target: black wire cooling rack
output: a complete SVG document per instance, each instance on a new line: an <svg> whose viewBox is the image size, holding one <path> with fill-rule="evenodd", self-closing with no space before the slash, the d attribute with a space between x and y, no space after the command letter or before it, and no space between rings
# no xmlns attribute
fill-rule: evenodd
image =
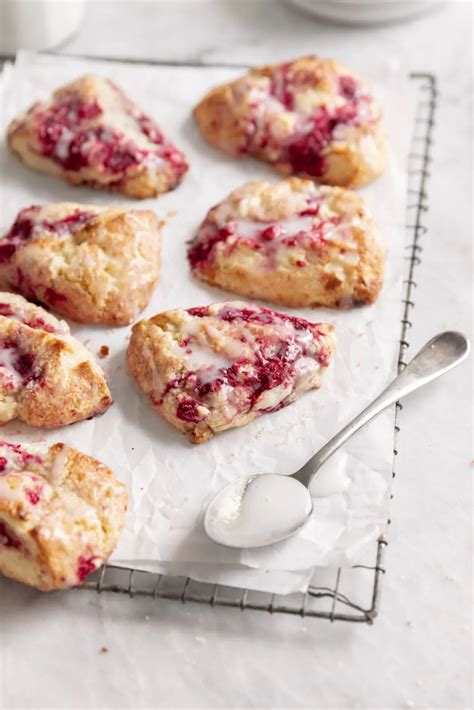
<svg viewBox="0 0 474 710"><path fill-rule="evenodd" d="M324 576L325 584L311 584L306 593L280 595L199 582L186 577L176 577L107 565L92 575L77 589L121 593L133 597L138 596L204 604L208 605L294 615L372 624L377 615L380 603L382 580L385 573L385 550L387 543L383 535L374 546L373 557L370 564L361 564L347 568L328 569L318 568L318 575ZM402 301L402 312L398 367L399 373L405 366L405 355L407 350L414 306L415 274L422 250L421 240L427 230L423 223L423 217L428 209L427 187L438 94L436 76L426 73L412 73L409 78L416 85L418 94L414 133L408 161L408 180L406 267ZM394 420L394 453L393 477L395 477L395 462L402 404L396 403ZM168 62L153 62L158 65L201 66L236 66L221 64L217 65Z"/></svg>

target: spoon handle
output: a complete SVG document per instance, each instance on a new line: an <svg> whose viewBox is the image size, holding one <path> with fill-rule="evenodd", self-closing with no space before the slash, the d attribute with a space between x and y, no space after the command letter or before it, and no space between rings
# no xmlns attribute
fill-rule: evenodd
<svg viewBox="0 0 474 710"><path fill-rule="evenodd" d="M292 475L307 487L323 463L357 431L386 408L411 392L419 388L452 369L468 356L470 348L469 340L462 334L451 330L433 337L417 354L382 393L318 451L303 467Z"/></svg>

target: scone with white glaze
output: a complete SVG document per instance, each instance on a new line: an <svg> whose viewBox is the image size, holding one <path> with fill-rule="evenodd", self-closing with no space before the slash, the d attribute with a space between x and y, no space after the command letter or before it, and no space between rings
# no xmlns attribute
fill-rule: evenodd
<svg viewBox="0 0 474 710"><path fill-rule="evenodd" d="M325 184L353 187L366 185L382 173L386 160L386 142L380 126L381 110L373 98L365 81L352 70L335 61L308 56L295 60L253 69L245 75L230 83L219 86L210 91L194 109L194 116L204 138L214 146L236 157L249 155L269 163L282 174L312 178Z"/></svg>
<svg viewBox="0 0 474 710"><path fill-rule="evenodd" d="M380 242L376 225L361 197L353 191L331 186L317 186L313 181L297 178L289 178L278 183L250 182L235 190L209 211L188 251L188 258L193 274L199 279L242 295L292 307L321 306L340 308L375 302L382 285L385 251Z"/></svg>
<svg viewBox="0 0 474 710"><path fill-rule="evenodd" d="M21 210L11 228L0 240L0 289L8 289L45 304L63 316L82 323L116 325L125 325L131 322L148 303L158 281L160 262L161 223L152 211L112 208L66 202L32 206Z"/></svg>
<svg viewBox="0 0 474 710"><path fill-rule="evenodd" d="M188 436L191 442L200 443L229 428L243 426L265 413L274 412L291 403L305 391L320 386L321 375L330 363L335 343L332 326L324 323L314 323L252 304L240 302L226 302L203 307L170 310L135 324L127 351L127 364L130 372L146 395L152 407L170 423Z"/></svg>
<svg viewBox="0 0 474 710"><path fill-rule="evenodd" d="M43 591L68 588L80 583L93 571L101 566L114 550L124 524L127 501L126 489L109 468L97 460L61 443L50 446L43 444L10 443L0 440L0 572L8 577Z"/></svg>
<svg viewBox="0 0 474 710"><path fill-rule="evenodd" d="M184 155L164 135L153 119L142 111L114 82L100 76L86 75L57 89L48 100L34 103L30 108L12 121L8 129L7 137L11 150L28 166L41 172L61 177L74 185L86 184L95 188L106 188L139 198L152 197L173 189L180 183L188 168Z"/></svg>
<svg viewBox="0 0 474 710"><path fill-rule="evenodd" d="M84 345L72 336L66 323L58 320L42 308L32 304L19 295L0 292L0 426L16 418L32 426L51 428L60 427L101 414L111 405L112 399L104 374Z"/></svg>

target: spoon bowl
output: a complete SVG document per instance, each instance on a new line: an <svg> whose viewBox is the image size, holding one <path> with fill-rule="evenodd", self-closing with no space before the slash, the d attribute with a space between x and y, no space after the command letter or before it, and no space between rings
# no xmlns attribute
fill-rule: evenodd
<svg viewBox="0 0 474 710"><path fill-rule="evenodd" d="M229 547L244 548L263 547L290 537L300 530L311 516L313 509L312 499L307 488L293 477L281 474L255 474L242 477L226 485L211 501L206 511L204 522L205 531L212 540Z"/></svg>

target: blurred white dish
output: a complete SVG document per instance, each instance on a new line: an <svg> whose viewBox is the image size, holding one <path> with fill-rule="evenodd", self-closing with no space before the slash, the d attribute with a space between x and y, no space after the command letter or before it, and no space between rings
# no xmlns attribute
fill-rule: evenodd
<svg viewBox="0 0 474 710"><path fill-rule="evenodd" d="M53 48L71 36L79 27L83 16L84 4L82 0L0 0L0 54L13 54L20 48L37 50Z"/></svg>
<svg viewBox="0 0 474 710"><path fill-rule="evenodd" d="M444 3L437 0L287 0L292 4L301 8L316 16L343 23L363 25L370 24L381 24L408 19L439 6Z"/></svg>

